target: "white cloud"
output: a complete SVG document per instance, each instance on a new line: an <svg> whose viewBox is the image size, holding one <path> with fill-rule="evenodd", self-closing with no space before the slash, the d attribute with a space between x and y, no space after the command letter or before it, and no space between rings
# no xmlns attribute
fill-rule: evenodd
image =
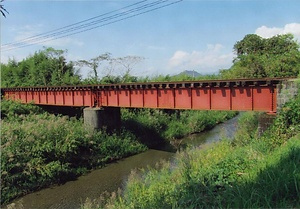
<svg viewBox="0 0 300 209"><path fill-rule="evenodd" d="M202 51L197 51L195 50L191 52L187 52L180 50L176 51L173 56L169 60L168 67L169 71L178 72L186 70L194 70L198 71L203 74L208 73L216 73L220 69L224 68L228 68L232 64L233 56L234 56L232 52L228 53L225 53L222 51L224 47L220 44L214 44L216 45L208 44L206 50Z"/></svg>
<svg viewBox="0 0 300 209"><path fill-rule="evenodd" d="M290 33L294 35L295 37L299 39L300 37L300 23L290 23L281 28L277 27L272 27L262 26L256 29L255 33L260 36L264 38L269 38L276 35L280 35Z"/></svg>

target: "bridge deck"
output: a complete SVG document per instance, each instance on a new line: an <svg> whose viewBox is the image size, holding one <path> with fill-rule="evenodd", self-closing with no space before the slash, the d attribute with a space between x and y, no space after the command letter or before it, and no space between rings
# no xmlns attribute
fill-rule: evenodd
<svg viewBox="0 0 300 209"><path fill-rule="evenodd" d="M6 88L1 89L2 94L6 99L19 100L24 103L28 103L33 102L38 105L74 106L81 107L87 106L92 107L122 107L145 108L182 109L209 110L262 111L271 112L276 112L276 84L288 79L241 79L237 80L218 80L171 82L130 83L122 84L108 84L75 86L62 86L40 87L28 87Z"/></svg>

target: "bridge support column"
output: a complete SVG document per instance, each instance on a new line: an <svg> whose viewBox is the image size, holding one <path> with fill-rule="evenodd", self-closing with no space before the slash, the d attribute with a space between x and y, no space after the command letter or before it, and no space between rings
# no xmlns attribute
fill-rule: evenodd
<svg viewBox="0 0 300 209"><path fill-rule="evenodd" d="M120 108L116 107L108 107L104 108L86 108L83 110L84 118L84 122L85 126L86 126L92 130L98 130L102 128L107 128L109 131L120 128L121 120Z"/></svg>
<svg viewBox="0 0 300 209"><path fill-rule="evenodd" d="M259 116L258 123L258 136L262 136L263 133L270 127L274 120L276 116L275 114L271 114L263 113L263 114Z"/></svg>

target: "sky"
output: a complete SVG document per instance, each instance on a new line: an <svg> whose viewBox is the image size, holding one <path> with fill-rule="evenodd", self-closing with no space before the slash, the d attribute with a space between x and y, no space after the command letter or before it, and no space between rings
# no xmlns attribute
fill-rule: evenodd
<svg viewBox="0 0 300 209"><path fill-rule="evenodd" d="M268 38L280 34L292 33L299 42L300 40L300 0L294 0L159 0L150 0L146 1L136 0L58 0L54 1L44 0L6 0L2 3L9 14L1 18L1 62L6 64L10 58L19 61L46 47L66 50L65 56L68 61L89 60L107 52L114 57L137 56L145 58L132 68L131 74L138 76L174 75L186 70L194 70L202 74L212 74L230 67L235 56L233 49L234 44L242 39L248 34L257 34L264 38ZM128 18L109 24L102 23L93 29L75 34L49 41L44 41L24 47L8 50L6 44L15 43L21 40L26 44L31 43L26 38L42 34L92 18L90 21L96 21L98 17L108 21L112 15L117 15L139 6L153 4L159 2L156 7L165 5L165 7L142 14ZM80 72L84 78L90 75L92 70L83 67ZM99 66L99 74L105 75L107 66ZM122 71L112 72L118 75Z"/></svg>

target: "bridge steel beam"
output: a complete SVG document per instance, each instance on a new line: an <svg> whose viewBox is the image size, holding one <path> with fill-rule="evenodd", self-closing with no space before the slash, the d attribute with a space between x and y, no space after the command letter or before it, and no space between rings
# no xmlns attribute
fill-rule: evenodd
<svg viewBox="0 0 300 209"><path fill-rule="evenodd" d="M19 100L24 103L33 103L39 105L72 106L79 107L117 107L140 108L180 109L205 110L223 110L246 111L253 111L276 112L276 106L277 100L276 95L276 85L281 82L288 79L240 79L238 80L220 80L198 81L170 82L131 83L125 84L96 85L78 86L44 87L29 87L7 88L2 88L1 93L5 98L13 100Z"/></svg>

